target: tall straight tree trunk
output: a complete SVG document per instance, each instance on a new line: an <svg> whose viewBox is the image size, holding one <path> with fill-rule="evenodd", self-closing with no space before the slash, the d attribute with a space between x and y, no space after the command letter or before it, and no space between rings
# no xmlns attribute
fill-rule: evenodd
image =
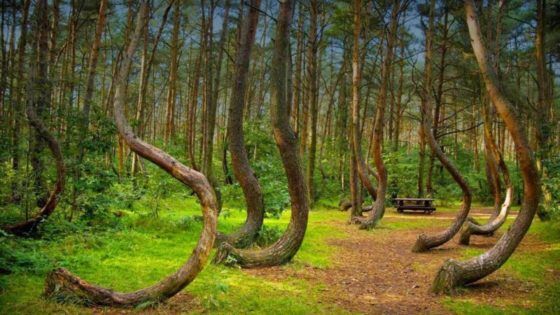
<svg viewBox="0 0 560 315"><path fill-rule="evenodd" d="M432 117L432 63L432 53L434 22L435 0L430 0L430 11L429 24L426 36L425 71L424 76L424 83L422 99L422 112L424 113L423 126L423 132L430 147L433 153L450 174L462 190L463 195L461 208L457 214L451 226L447 229L435 235L431 236L422 233L418 238L412 250L414 252L423 252L443 244L452 239L454 235L458 232L465 221L470 210L472 195L468 184L452 161L445 154L438 143L433 132Z"/></svg>
<svg viewBox="0 0 560 315"><path fill-rule="evenodd" d="M235 67L234 83L229 110L228 121L229 149L231 153L234 174L243 191L247 206L247 218L242 228L230 235L218 235L219 242L226 242L237 248L247 247L253 242L262 226L264 215L264 204L262 192L259 182L250 166L244 140L243 119L247 80L252 50L258 23L260 0L251 0L250 8L247 16L243 18L240 40Z"/></svg>
<svg viewBox="0 0 560 315"><path fill-rule="evenodd" d="M213 58L213 31L215 4L213 0L210 0L209 13L205 23L205 38L204 63L205 69L203 91L204 89L203 100L202 122L201 126L203 135L203 140L201 144L201 155L202 153L201 169L202 173L206 175L212 182L213 174L211 174L212 170L213 135L214 132L210 133L210 129L214 130L213 122L210 124L210 119L214 118L212 107L213 105L214 89L212 88L214 75ZM202 9L204 11L204 5Z"/></svg>
<svg viewBox="0 0 560 315"><path fill-rule="evenodd" d="M146 104L146 96L148 89L148 84L152 67L159 42L168 17L169 12L174 2L170 1L163 13L162 20L154 40L151 52L148 55L148 36L149 32L148 28L144 34L144 48L142 56L142 66L140 76L140 82L139 86L135 118L138 125L136 129L137 134L142 138L145 134L146 129L144 125L144 116ZM133 156L131 172L134 176L140 168L141 161L138 155L134 153Z"/></svg>
<svg viewBox="0 0 560 315"><path fill-rule="evenodd" d="M445 73L447 66L446 59L449 30L448 25L448 20L449 10L446 4L444 4L444 22L442 26L443 30L440 51L441 49L438 71L439 69L438 78L438 83L435 98L434 97L435 105L433 117L434 117L432 132L436 138L439 130L440 116L441 111L444 104L444 84L446 80ZM433 187L432 183L435 158L433 151L430 155L426 184L426 191L428 195L433 196Z"/></svg>
<svg viewBox="0 0 560 315"><path fill-rule="evenodd" d="M482 41L475 4L472 0L465 0L466 18L472 45L487 91L494 106L504 122L514 142L524 186L523 204L515 220L507 231L490 250L480 255L461 262L453 260L446 261L440 269L433 283L432 291L436 293L449 293L454 291L456 287L461 286L480 280L500 268L507 260L515 250L528 230L538 207L540 194L539 187L540 187L537 167L526 135L510 101L506 98L496 80L496 74L489 63L487 53Z"/></svg>
<svg viewBox="0 0 560 315"><path fill-rule="evenodd" d="M378 184L376 195L377 198L367 219L363 220L360 226L361 229L371 229L375 227L384 214L385 208L385 198L387 187L387 171L382 156L384 120L385 111L387 100L387 91L390 79L394 52L394 43L397 35L399 14L402 8L400 0L394 0L392 4L390 25L388 31L386 49L381 71L381 84L376 103L377 104L372 141L372 153L377 172Z"/></svg>
<svg viewBox="0 0 560 315"><path fill-rule="evenodd" d="M395 117L396 119L393 137L393 150L394 152L398 151L399 147L401 124L403 109L402 98L403 96L404 82L405 46L404 40L401 39L400 44L400 52L399 71L398 90L397 94L396 115Z"/></svg>
<svg viewBox="0 0 560 315"><path fill-rule="evenodd" d="M83 137L89 135L89 129L90 111L93 99L93 93L97 67L101 39L105 25L105 13L107 4L107 0L101 0L98 15L95 32L88 62L86 82L86 89L83 101L83 108L80 117L80 122L78 126L78 129ZM79 194L79 190L76 184L79 180L81 173L80 167L83 161L86 149L82 141L78 146L78 156L76 166L72 173L74 182L72 194L72 212L76 211L77 204L76 200Z"/></svg>
<svg viewBox="0 0 560 315"><path fill-rule="evenodd" d="M318 41L318 16L319 4L317 0L310 0L310 27L308 35L307 60L308 60L306 81L307 89L307 102L309 107L311 123L310 128L310 140L306 175L308 192L310 203L313 204L315 198L314 185L314 175L317 144L317 124L319 112L318 103L318 73L319 69L318 64L318 57L317 55L319 42Z"/></svg>
<svg viewBox="0 0 560 315"><path fill-rule="evenodd" d="M493 150L494 142L494 138L492 134L492 126L491 109L486 101L483 105L483 117L484 123L483 130L485 154L486 166L486 176L494 201L494 209L491 215L491 219L492 219L499 214L501 208L500 204L502 201L502 191L499 173L498 170L498 162L495 158L494 148Z"/></svg>
<svg viewBox="0 0 560 315"><path fill-rule="evenodd" d="M296 43L295 71L293 83L293 87L294 91L293 96L293 102L291 112L292 120L292 124L296 134L300 133L301 116L302 82L303 53L304 16L303 11L303 5L300 1L298 8L298 19L297 28Z"/></svg>
<svg viewBox="0 0 560 315"><path fill-rule="evenodd" d="M550 112L552 105L553 96L549 87L549 81L546 64L545 51L545 33L544 29L546 24L546 0L537 0L537 25L535 43L538 93L537 112L538 118L536 122L537 125L535 129L537 146L536 155L536 163L542 178L548 178L546 162L549 157L552 146L550 140L552 133L551 127ZM545 185L541 185L541 189L543 194L543 199L540 206L537 211L538 217L542 220L546 220L550 219L550 214L546 211L552 204L552 194Z"/></svg>
<svg viewBox="0 0 560 315"><path fill-rule="evenodd" d="M42 0L37 3L36 12L37 21L36 38L36 61L37 65L35 82L31 88L39 90L32 93L38 93L33 100L34 104L34 109L40 121L44 120L51 106L51 83L49 79L49 70L48 66L49 56L48 38L50 33L50 28L48 14L48 3ZM43 178L44 164L41 155L45 147L45 143L40 131L35 128L31 147L30 160L33 170L34 194L37 199L37 206L41 208L46 207L48 200L47 189Z"/></svg>
<svg viewBox="0 0 560 315"><path fill-rule="evenodd" d="M130 69L132 58L148 13L147 4L143 3L137 17L136 28L124 55L118 74L114 108L116 123L120 133L134 152L151 161L178 180L193 189L199 198L203 212L203 229L199 240L191 256L178 271L149 287L130 293L122 293L90 284L62 268L54 270L47 275L44 295L49 298L57 300L73 301L77 303L85 303L89 305L102 305L120 307L133 307L146 303L158 303L164 301L178 293L194 279L204 266L210 253L214 241L217 222L217 205L213 190L204 175L185 166L163 151L141 140L137 137L128 123L124 114L125 97L124 93L128 70Z"/></svg>
<svg viewBox="0 0 560 315"><path fill-rule="evenodd" d="M292 207L290 223L286 231L278 241L266 248L254 250L236 249L225 243L221 245L216 256L216 262L234 262L243 268L272 266L286 263L292 259L301 246L307 226L309 207L301 161L298 151L297 138L290 125L288 112L290 104L288 98L289 92L285 89L292 89L287 83L288 68L290 55L289 46L290 22L294 0L285 0L280 2L273 56L271 64L271 76L272 80L271 93L271 117L275 141L279 150L288 181L288 188Z"/></svg>
<svg viewBox="0 0 560 315"><path fill-rule="evenodd" d="M21 120L23 104L24 86L24 77L25 53L27 42L27 29L30 1L31 0L25 0L23 3L22 12L20 32L20 36L18 44L17 71L16 70L17 84L15 88L15 96L13 106L14 107L13 112L14 117L13 121L12 138L11 146L12 150L12 169L16 175L20 167L20 159L19 148L20 140ZM12 201L17 202L21 201L20 185L16 177L12 185Z"/></svg>
<svg viewBox="0 0 560 315"><path fill-rule="evenodd" d="M196 148L195 144L196 136L196 120L198 105L198 100L200 81L200 77L202 63L203 53L203 49L202 44L199 50L199 54L195 62L195 68L193 74L192 85L192 89L190 95L189 108L188 112L187 139L187 155L193 168L198 170L199 168L196 159Z"/></svg>
<svg viewBox="0 0 560 315"><path fill-rule="evenodd" d="M175 128L174 124L175 116L175 106L177 94L177 84L178 60L179 33L181 16L181 1L176 0L173 16L173 28L171 38L171 52L169 68L169 79L166 104L166 121L164 137L164 141L167 146L171 137L173 136Z"/></svg>

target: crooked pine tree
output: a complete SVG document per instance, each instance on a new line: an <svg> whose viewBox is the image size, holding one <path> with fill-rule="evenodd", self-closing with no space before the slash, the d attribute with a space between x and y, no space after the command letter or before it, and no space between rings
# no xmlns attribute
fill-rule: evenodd
<svg viewBox="0 0 560 315"><path fill-rule="evenodd" d="M271 266L283 264L291 260L300 248L306 231L309 211L307 192L296 136L290 124L288 108L290 104L288 96L291 87L288 83L288 71L287 66L290 57L289 42L289 35L293 5L293 1L289 0L280 1L280 9L277 21L276 37L271 65L271 76L272 80L271 95L271 117L275 141L280 153L282 162L286 173L291 204L291 218L287 230L277 242L263 249L237 249L226 243L221 244L215 258L215 263L233 263L244 268Z"/></svg>
<svg viewBox="0 0 560 315"><path fill-rule="evenodd" d="M480 255L464 261L449 260L445 262L438 272L432 286L432 292L437 293L452 293L456 288L482 279L497 270L508 260L524 237L527 232L538 209L540 190L538 173L534 157L526 135L510 101L506 98L497 81L495 72L489 64L487 52L483 43L475 3L471 0L465 0L465 13L472 46L475 55L489 96L512 138L515 145L524 187L522 205L517 217L510 227L492 248Z"/></svg>
<svg viewBox="0 0 560 315"><path fill-rule="evenodd" d="M136 47L147 20L148 6L144 1L137 15L135 31L127 47L116 78L116 88L114 105L115 119L119 132L125 141L136 154L152 162L181 182L193 189L200 201L203 212L203 229L198 242L191 256L177 271L153 285L130 293L116 292L112 290L91 284L62 268L54 270L47 275L44 295L49 298L61 301L70 301L81 304L90 305L101 305L119 307L132 307L148 303L157 303L165 300L173 296L194 280L197 275L204 267L214 243L217 223L217 203L214 191L206 177L199 172L185 166L165 152L141 140L135 135L124 114L125 92L125 85Z"/></svg>

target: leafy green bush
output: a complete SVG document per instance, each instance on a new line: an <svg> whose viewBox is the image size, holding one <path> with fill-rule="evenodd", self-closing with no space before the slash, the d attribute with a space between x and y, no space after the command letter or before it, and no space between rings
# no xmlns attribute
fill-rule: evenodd
<svg viewBox="0 0 560 315"><path fill-rule="evenodd" d="M257 237L256 244L261 247L265 247L275 242L282 236L284 232L282 230L277 227L272 227L265 225L263 225L263 226Z"/></svg>

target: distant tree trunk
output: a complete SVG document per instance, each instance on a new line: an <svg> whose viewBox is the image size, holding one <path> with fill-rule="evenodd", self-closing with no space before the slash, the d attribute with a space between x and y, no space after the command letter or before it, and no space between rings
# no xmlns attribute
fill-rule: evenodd
<svg viewBox="0 0 560 315"><path fill-rule="evenodd" d="M402 8L400 0L394 0L392 4L390 25L388 31L386 49L381 71L381 85L377 100L377 104L372 141L372 153L377 172L378 184L376 195L376 199L371 212L367 219L363 220L360 226L361 229L371 229L375 227L384 214L385 208L385 198L387 187L387 171L382 156L383 135L385 110L387 101L387 91L390 79L394 53L394 43L397 36L398 22L399 14Z"/></svg>
<svg viewBox="0 0 560 315"><path fill-rule="evenodd" d="M305 184L297 142L297 138L290 125L288 111L289 104L287 89L292 89L287 83L287 68L289 55L289 40L290 20L292 15L293 1L289 0L280 2L280 8L277 20L277 27L271 69L272 86L271 91L271 112L274 137L279 150L288 181L288 187L292 206L291 219L286 232L279 240L267 248L255 250L236 249L226 243L221 245L215 258L217 262L234 262L243 268L272 266L286 263L291 260L300 248L306 230L309 210Z"/></svg>
<svg viewBox="0 0 560 315"><path fill-rule="evenodd" d="M209 179L212 183L213 175L212 173L213 169L212 165L213 151L213 143L215 116L214 104L213 99L215 96L213 86L214 80L213 51L214 47L213 38L213 34L215 3L211 0L209 8L209 13L205 25L205 29L206 31L204 35L206 38L205 42L204 59L205 70L204 79L204 100L202 116L202 122L203 138L201 151L202 155L201 170Z"/></svg>
<svg viewBox="0 0 560 315"><path fill-rule="evenodd" d="M417 196L421 198L425 196L424 185L424 175L426 151L426 136L424 132L424 128L423 127L425 119L425 113L421 110L420 117L420 127L418 132L419 146L419 160L418 169L417 192Z"/></svg>
<svg viewBox="0 0 560 315"><path fill-rule="evenodd" d="M538 94L537 112L538 118L535 120L536 124L536 141L537 139L536 159L537 167L542 178L548 178L546 161L549 157L551 146L551 139L552 131L550 117L550 109L552 105L553 96L549 87L549 82L546 64L545 51L545 33L544 29L546 24L546 0L537 0L537 25L535 42ZM541 189L544 197L537 211L538 217L542 220L546 220L550 219L550 215L547 210L552 205L552 195L545 185L541 185Z"/></svg>
<svg viewBox="0 0 560 315"><path fill-rule="evenodd" d="M449 31L448 22L449 9L445 3L444 6L444 22L442 26L443 32L440 47L441 52L439 66L438 83L435 98L434 121L432 131L436 140L439 129L440 116L441 110L444 104L444 93L445 73L447 65L446 61L446 57L448 46L448 35ZM426 193L431 196L433 195L433 188L432 183L433 171L435 159L435 155L432 153L430 157L426 182Z"/></svg>
<svg viewBox="0 0 560 315"><path fill-rule="evenodd" d="M306 82L307 88L307 102L309 107L311 123L310 128L310 140L306 175L308 192L310 203L313 204L315 198L314 185L314 175L317 143L317 139L318 103L318 71L319 71L317 54L319 45L317 29L319 4L317 0L311 0L309 5L310 11L310 25L307 52L307 78Z"/></svg>
<svg viewBox="0 0 560 315"><path fill-rule="evenodd" d="M171 38L171 52L169 68L169 82L167 96L166 117L166 121L164 137L164 141L167 146L171 137L173 136L175 128L174 124L175 116L175 106L177 94L177 84L178 60L179 33L181 16L181 1L175 0L175 6L173 16L173 28Z"/></svg>
<svg viewBox="0 0 560 315"><path fill-rule="evenodd" d="M432 117L432 54L435 0L430 0L430 12L429 25L426 37L426 45L425 64L424 83L422 99L422 112L424 113L423 128L423 132L430 147L433 153L447 170L459 186L463 193L463 199L461 208L457 214L455 219L450 227L444 231L432 236L428 236L422 233L418 238L412 250L414 252L423 252L443 244L452 239L454 235L458 232L465 221L470 210L472 195L468 184L452 161L445 154L438 143L433 132Z"/></svg>
<svg viewBox="0 0 560 315"><path fill-rule="evenodd" d="M43 0L39 0L36 5L35 11L36 13L37 23L35 31L36 35L36 61L37 65L35 81L32 86L33 91L29 91L35 94L32 100L35 112L39 120L43 120L51 106L51 83L49 79L49 67L48 69L49 53L48 40L50 29L48 14L48 3ZM39 130L35 128L31 147L30 160L33 170L34 190L34 194L37 198L37 207L44 208L48 202L48 197L45 183L42 177L44 169L44 163L41 156L45 146L44 138Z"/></svg>
<svg viewBox="0 0 560 315"><path fill-rule="evenodd" d="M116 88L114 108L115 118L119 132L134 152L151 161L184 184L192 188L199 198L203 211L203 219L204 225L201 236L192 255L178 271L149 287L130 293L122 293L90 284L62 268L51 271L47 277L44 295L51 299L67 301L90 305L101 305L119 307L132 307L147 303L156 303L164 301L173 296L190 283L203 268L210 253L214 240L217 222L217 205L213 190L204 175L185 166L163 151L139 139L135 134L126 120L123 107L125 102L124 88L134 52L147 17L148 11L146 3L143 3L137 17L136 28L124 55L116 80Z"/></svg>
<svg viewBox="0 0 560 315"><path fill-rule="evenodd" d="M251 244L261 229L264 217L264 202L261 187L250 165L244 142L243 119L247 79L250 64L251 54L258 23L260 0L251 0L248 15L243 18L240 40L235 67L234 84L230 102L228 121L229 149L231 153L234 174L243 191L247 206L247 218L242 228L233 234L227 235L218 235L218 243L226 242L237 248L247 247Z"/></svg>
<svg viewBox="0 0 560 315"><path fill-rule="evenodd" d="M148 28L144 34L144 48L142 58L142 66L140 76L140 81L138 93L136 112L136 121L138 124L136 131L140 137L144 137L146 128L142 123L144 120L144 115L146 104L146 96L148 89L148 84L151 71L158 45L160 41L163 30L166 24L169 12L173 4L173 0L167 6L163 13L162 20L155 38L151 52L148 55L148 36L149 30ZM131 174L135 175L139 170L141 161L137 154L133 154Z"/></svg>
<svg viewBox="0 0 560 315"><path fill-rule="evenodd" d="M51 93L51 85L48 72L48 36L49 34L48 5L46 0L39 0L35 6L37 23L34 31L36 35L35 58L32 64L29 87L27 91L28 100L27 111L27 116L31 125L35 130L35 136L34 140L36 144L42 143L42 145L47 144L55 159L56 163L57 179L53 190L48 197L38 214L32 218L23 222L2 228L10 233L21 236L25 236L36 232L38 225L48 218L56 208L65 183L65 167L59 143L44 124L43 121L44 114L40 116L36 112L36 108L40 108L44 111L49 104Z"/></svg>
<svg viewBox="0 0 560 315"><path fill-rule="evenodd" d="M17 84L15 92L14 107L13 111L14 115L13 124L11 148L12 162L12 169L16 175L20 167L20 162L19 145L20 141L21 119L23 106L24 82L25 53L27 42L27 29L30 1L31 0L25 0L23 3L21 20L20 35L18 46L17 69L16 74L17 80ZM16 178L12 184L12 201L17 202L21 200L20 184Z"/></svg>
<svg viewBox="0 0 560 315"><path fill-rule="evenodd" d="M405 59L404 61L405 55L405 44L403 39L401 39L400 44L400 52L399 73L399 77L397 97L396 104L396 114L395 118L396 118L394 134L393 139L393 151L398 151L399 147L399 143L401 124L403 109L402 99L404 86L404 69Z"/></svg>
<svg viewBox="0 0 560 315"><path fill-rule="evenodd" d="M302 82L303 53L303 37L304 32L303 28L304 23L303 4L299 1L298 14L297 32L296 39L296 52L295 71L293 83L293 87L294 91L293 96L293 102L291 112L292 120L292 124L297 135L300 133L301 116Z"/></svg>
<svg viewBox="0 0 560 315"><path fill-rule="evenodd" d="M501 170L506 188L506 193L505 198L501 206L498 206L497 212L492 215L487 223L483 225L479 225L474 219L470 218L468 222L465 223L460 239L460 244L465 245L469 245L471 235L480 235L491 236L496 231L505 223L513 197L513 184L510 177L509 170L498 147L495 142L491 129L487 130L485 126L485 133L488 132L488 135L485 136L488 142L489 149L489 153L493 155L492 159L497 162L497 166Z"/></svg>
<svg viewBox="0 0 560 315"><path fill-rule="evenodd" d="M199 168L197 164L195 151L196 151L195 143L196 139L196 117L198 106L198 99L201 73L201 69L203 56L203 42L200 48L198 57L196 58L192 81L192 89L190 93L190 98L187 119L188 120L187 127L187 155L190 161L191 165L194 169L198 170ZM201 41L202 39L204 33L201 30Z"/></svg>
<svg viewBox="0 0 560 315"><path fill-rule="evenodd" d="M492 134L492 127L491 110L487 104L484 104L483 114L484 124L483 128L484 136L484 142L486 166L486 175L494 201L494 210L491 215L491 219L495 218L500 213L502 198L501 184L498 169L498 162L495 158L494 147L494 138Z"/></svg>
<svg viewBox="0 0 560 315"><path fill-rule="evenodd" d="M105 13L107 4L107 0L101 0L100 3L98 16L95 33L89 58L87 73L86 86L82 114L82 119L83 119L81 127L83 132L87 132L89 125L89 112L90 112L94 89L95 76L96 76L99 51L102 36L105 25ZM80 152L81 157L84 153L84 149L82 145Z"/></svg>
<svg viewBox="0 0 560 315"><path fill-rule="evenodd" d="M491 249L481 255L462 262L451 260L446 261L437 274L431 290L436 293L452 293L456 287L472 283L485 277L500 268L507 260L515 250L528 230L538 207L540 193L538 171L526 135L510 101L505 97L497 82L495 72L489 64L487 54L481 38L481 33L475 6L472 0L465 0L466 17L472 46L489 95L498 113L503 120L515 144L516 150L524 185L524 191L523 204L517 217L508 230Z"/></svg>
<svg viewBox="0 0 560 315"><path fill-rule="evenodd" d="M83 137L89 134L90 111L92 103L93 97L95 78L97 70L97 66L101 39L105 25L105 13L107 4L107 0L101 0L100 4L95 33L90 53L88 64L86 82L86 89L83 101L83 107L80 118L78 129ZM83 142L78 143L78 156L76 165L73 171L73 179L74 183L73 187L71 200L72 208L72 213L76 210L79 191L77 184L79 180L81 173L80 167L83 161L86 150Z"/></svg>
<svg viewBox="0 0 560 315"><path fill-rule="evenodd" d="M360 110L360 95L361 73L361 68L359 64L360 58L360 45L361 15L362 5L360 0L354 0L353 5L354 6L353 13L354 18L353 27L352 70L352 102L351 139L352 155L351 180L354 180L353 176L356 174L374 201L377 197L376 190L369 178L368 169L362 156L361 145ZM361 196L355 196L353 191L353 206L350 221L360 223L355 216L360 217L362 213L361 204ZM360 186L357 187L361 190Z"/></svg>

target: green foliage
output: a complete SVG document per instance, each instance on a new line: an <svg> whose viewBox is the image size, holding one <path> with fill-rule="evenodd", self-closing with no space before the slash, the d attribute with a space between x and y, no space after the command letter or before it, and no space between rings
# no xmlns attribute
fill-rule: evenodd
<svg viewBox="0 0 560 315"><path fill-rule="evenodd" d="M263 226L258 235L258 237L256 241L256 244L261 247L265 247L275 242L281 237L284 232L277 227L271 227L267 225L263 225Z"/></svg>
<svg viewBox="0 0 560 315"><path fill-rule="evenodd" d="M555 156L550 159L546 161L543 161L544 163L547 176L542 178L542 183L543 185L550 195L552 203L544 205L550 207L545 210L556 220L560 220L560 202L557 201L560 200L560 156Z"/></svg>
<svg viewBox="0 0 560 315"><path fill-rule="evenodd" d="M246 126L245 131L245 137L246 149L250 159L250 163L255 175L259 181L263 195L265 207L265 213L267 217L279 218L281 214L290 204L287 181L280 157L275 143L272 138L268 128L268 122L264 121L257 127L250 128ZM233 185L225 185L221 187L222 196L227 206L237 208L246 208L245 202L241 187L236 181Z"/></svg>

